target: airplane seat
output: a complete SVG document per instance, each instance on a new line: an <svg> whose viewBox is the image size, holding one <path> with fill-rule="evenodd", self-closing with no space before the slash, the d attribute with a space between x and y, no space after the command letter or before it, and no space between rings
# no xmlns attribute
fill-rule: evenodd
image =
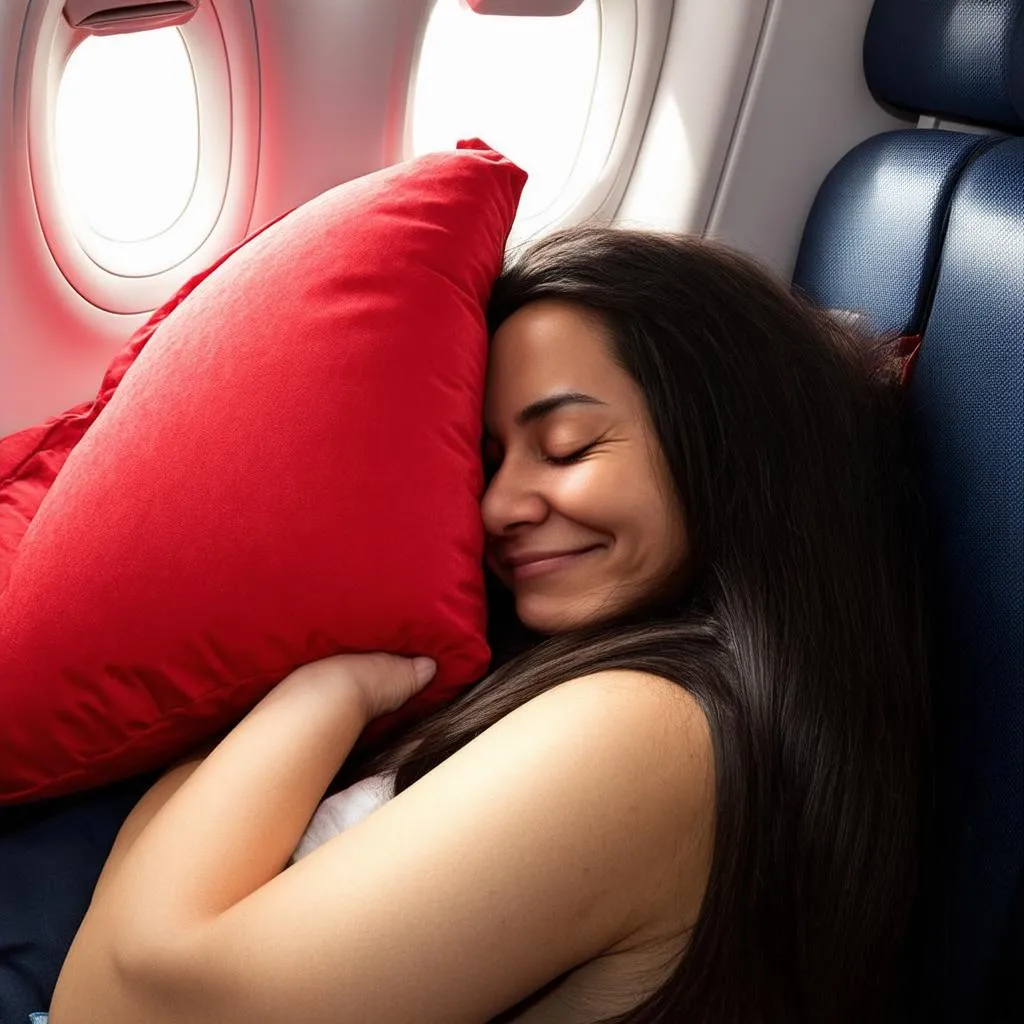
<svg viewBox="0 0 1024 1024"><path fill-rule="evenodd" d="M901 1017L910 1021L1001 1024L1024 1016L1024 556L1024 0L876 0L865 39L865 71L875 96L896 108L991 129L987 134L924 127L887 133L863 142L841 161L822 184L807 223L794 274L794 285L824 308L862 314L872 331L922 337L907 396L928 508L928 567L933 619L934 806Z"/></svg>

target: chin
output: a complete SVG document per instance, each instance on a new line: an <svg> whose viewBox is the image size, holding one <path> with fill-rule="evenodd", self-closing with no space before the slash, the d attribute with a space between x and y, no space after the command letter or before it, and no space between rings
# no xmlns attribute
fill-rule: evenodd
<svg viewBox="0 0 1024 1024"><path fill-rule="evenodd" d="M554 635L598 625L615 617L620 609L597 606L592 600L573 601L564 599L559 600L531 595L516 597L516 613L523 625L536 632L545 635Z"/></svg>

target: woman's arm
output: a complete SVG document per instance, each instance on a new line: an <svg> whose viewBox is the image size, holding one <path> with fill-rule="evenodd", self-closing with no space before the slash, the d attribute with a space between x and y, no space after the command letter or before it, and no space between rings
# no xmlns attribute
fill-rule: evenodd
<svg viewBox="0 0 1024 1024"><path fill-rule="evenodd" d="M192 774L217 744L211 743L202 746L172 765L145 793L122 824L93 892L92 901L97 903L117 873L125 856L148 824L170 798Z"/></svg>
<svg viewBox="0 0 1024 1024"><path fill-rule="evenodd" d="M691 877L697 906L710 854L710 746L704 721L691 698L669 683L632 673L608 673L564 684L519 708L367 819L279 875L318 801L366 720L361 701L339 679L337 669L286 680L239 725L175 794L138 839L75 940L80 962L70 956L54 999L52 1024L210 1022L345 1021L481 1021L514 1004L551 979L627 940L664 912L658 901L678 889L677 872Z"/></svg>
<svg viewBox="0 0 1024 1024"><path fill-rule="evenodd" d="M367 721L396 708L429 680L429 673L418 680L412 675L412 661L382 655L332 657L300 668L273 690L245 719L246 728L239 727L220 742L203 746L172 767L151 787L123 824L93 895L93 904L99 906L102 895L104 915L111 915L119 900L107 894L129 854L152 821L216 748L242 743L259 748L264 756L229 753L234 762L260 764L262 773L245 773L251 793L264 801L264 810L272 810L271 794L285 787L291 817L283 821L290 836L296 820L301 819L300 836L329 783L303 773L303 764L289 752L326 734L327 759L319 758L320 764L338 762L339 768ZM179 817L173 813L160 827L176 841L170 846L171 865L161 873L172 894L176 883L174 867L187 872L190 885L204 885L192 858L209 865L213 883L232 891L240 881L232 867L224 871L224 850L219 848L217 860L205 855L195 829L183 833L178 829ZM273 736L284 736L291 746L282 752L289 766L305 785L308 814L299 809L301 789L288 788L288 776L275 773L276 759L265 755L274 749ZM216 803L199 811L215 842L224 836L230 820L219 813ZM282 700L301 720L297 731L291 731L290 718L277 718L275 709ZM305 710L312 695L320 709L334 712L334 716L312 718ZM232 836L243 850L248 841L244 832ZM271 747L262 749L269 716ZM296 846L284 838L285 862ZM242 879L241 885L248 893L260 883ZM284 866L267 865L265 881ZM326 688L331 699L325 702L313 696ZM187 858L174 855L184 843L188 848ZM168 858L168 846L161 843L161 858ZM312 726L312 732L302 730L302 723ZM215 800L220 795L216 787L211 794ZM281 820L272 814L269 821L277 823Z"/></svg>

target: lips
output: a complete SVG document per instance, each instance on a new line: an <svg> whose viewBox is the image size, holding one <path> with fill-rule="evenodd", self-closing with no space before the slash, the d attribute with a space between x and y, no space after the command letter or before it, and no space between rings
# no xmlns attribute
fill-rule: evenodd
<svg viewBox="0 0 1024 1024"><path fill-rule="evenodd" d="M504 556L499 559L500 564L517 581L534 577L559 570L573 564L580 558L597 549L601 545L591 545L584 548L537 552L524 552Z"/></svg>

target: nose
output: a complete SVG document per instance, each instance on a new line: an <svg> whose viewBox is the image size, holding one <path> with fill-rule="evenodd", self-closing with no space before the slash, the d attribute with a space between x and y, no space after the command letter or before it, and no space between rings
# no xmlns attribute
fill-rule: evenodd
<svg viewBox="0 0 1024 1024"><path fill-rule="evenodd" d="M482 517L486 532L493 536L507 535L518 527L542 522L548 514L548 504L531 473L510 456L506 456L484 493L481 503Z"/></svg>

